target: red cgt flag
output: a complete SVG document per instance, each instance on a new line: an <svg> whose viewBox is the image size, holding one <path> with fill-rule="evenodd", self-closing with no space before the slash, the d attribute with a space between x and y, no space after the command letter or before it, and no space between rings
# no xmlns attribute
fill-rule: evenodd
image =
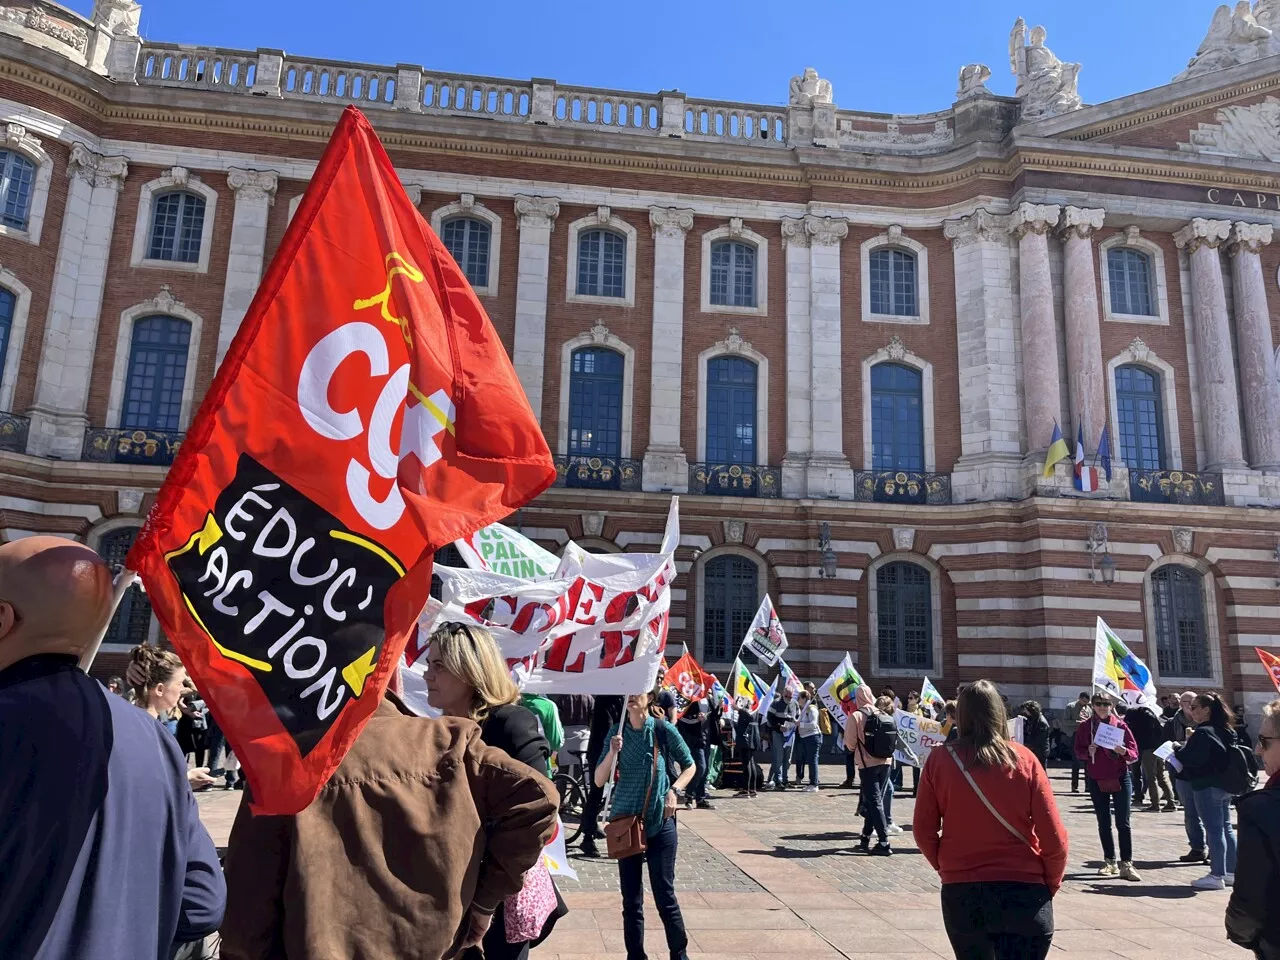
<svg viewBox="0 0 1280 960"><path fill-rule="evenodd" d="M1260 648L1254 648L1267 671L1269 676L1276 687L1278 692L1280 692L1280 658Z"/></svg>
<svg viewBox="0 0 1280 960"><path fill-rule="evenodd" d="M295 814L313 799L374 711L429 594L433 551L505 516L550 486L556 474L548 448L498 336L458 267L410 202L368 120L352 106L343 114L300 206L125 564L141 575L157 614L252 782L255 813Z"/></svg>

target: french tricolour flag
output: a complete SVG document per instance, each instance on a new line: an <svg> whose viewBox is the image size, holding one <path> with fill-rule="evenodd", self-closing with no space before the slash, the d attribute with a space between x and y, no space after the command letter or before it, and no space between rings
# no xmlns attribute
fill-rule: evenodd
<svg viewBox="0 0 1280 960"><path fill-rule="evenodd" d="M1081 424L1078 429L1074 460L1074 485L1076 489L1085 492L1096 492L1099 488L1099 473L1097 467L1084 465L1083 429Z"/></svg>

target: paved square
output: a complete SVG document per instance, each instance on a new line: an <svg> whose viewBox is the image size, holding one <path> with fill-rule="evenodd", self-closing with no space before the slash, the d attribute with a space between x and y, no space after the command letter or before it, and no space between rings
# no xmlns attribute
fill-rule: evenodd
<svg viewBox="0 0 1280 960"><path fill-rule="evenodd" d="M894 819L907 830L894 838L893 858L870 858L853 852L860 826L856 791L828 788L819 793L763 793L754 800L734 798L728 790L715 798L716 810L681 813L677 885L695 960L801 955L819 960L933 960L952 957L938 905L939 879L915 847L909 828L914 802L902 792L894 800ZM1093 813L1085 794L1072 795L1068 771L1051 770L1060 811L1072 839L1067 879L1055 903L1056 928L1051 960L1169 960L1181 956L1249 960L1249 954L1227 942L1222 922L1228 893L1195 893L1188 884L1206 869L1175 862L1187 847L1180 813L1133 813L1134 857L1144 881L1135 883L1096 877L1101 855ZM560 884L572 911L534 954L539 960L623 957L617 869L612 860L573 857L581 879ZM199 795L202 815L218 843L224 845L240 794L218 791ZM648 903L646 941L651 957L667 955L661 924ZM831 766L821 770L826 783L840 783L844 769Z"/></svg>

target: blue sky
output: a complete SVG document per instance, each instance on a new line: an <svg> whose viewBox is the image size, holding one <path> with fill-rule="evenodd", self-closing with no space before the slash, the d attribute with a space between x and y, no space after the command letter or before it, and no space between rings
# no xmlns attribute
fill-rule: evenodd
<svg viewBox="0 0 1280 960"><path fill-rule="evenodd" d="M578 0L538 3L497 0L428 3L418 0L220 0L211 4L186 0L143 0L142 33L151 39L239 48L275 47L301 55L385 64L418 63L433 69L513 78L548 77L563 83L649 92L674 88L696 97L763 103L785 103L789 78L808 64L833 81L837 105L847 109L907 113L944 109L953 101L959 67L970 62L986 62L994 73L989 88L1010 95L1014 84L1008 61L1008 35L1018 14L1048 29L1048 45L1061 59L1083 63L1079 91L1086 102L1101 102L1166 83L1186 65L1207 30L1217 0L1074 0L1070 3L1027 0L918 0L914 3L861 0L782 0L605 2ZM88 14L93 0L71 0L70 6Z"/></svg>

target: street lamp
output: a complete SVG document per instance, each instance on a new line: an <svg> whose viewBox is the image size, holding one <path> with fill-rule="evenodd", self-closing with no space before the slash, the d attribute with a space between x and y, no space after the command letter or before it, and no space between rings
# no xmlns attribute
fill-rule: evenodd
<svg viewBox="0 0 1280 960"><path fill-rule="evenodd" d="M1090 570L1089 577L1090 581L1097 581L1100 572L1102 582L1109 586L1114 583L1116 571L1116 564L1107 550L1108 538L1109 534L1105 524L1100 522L1094 525L1086 545L1090 555Z"/></svg>
<svg viewBox="0 0 1280 960"><path fill-rule="evenodd" d="M831 546L829 523L824 521L821 525L818 547L821 554L821 565L818 572L821 579L833 579L837 577L838 561L836 555Z"/></svg>

